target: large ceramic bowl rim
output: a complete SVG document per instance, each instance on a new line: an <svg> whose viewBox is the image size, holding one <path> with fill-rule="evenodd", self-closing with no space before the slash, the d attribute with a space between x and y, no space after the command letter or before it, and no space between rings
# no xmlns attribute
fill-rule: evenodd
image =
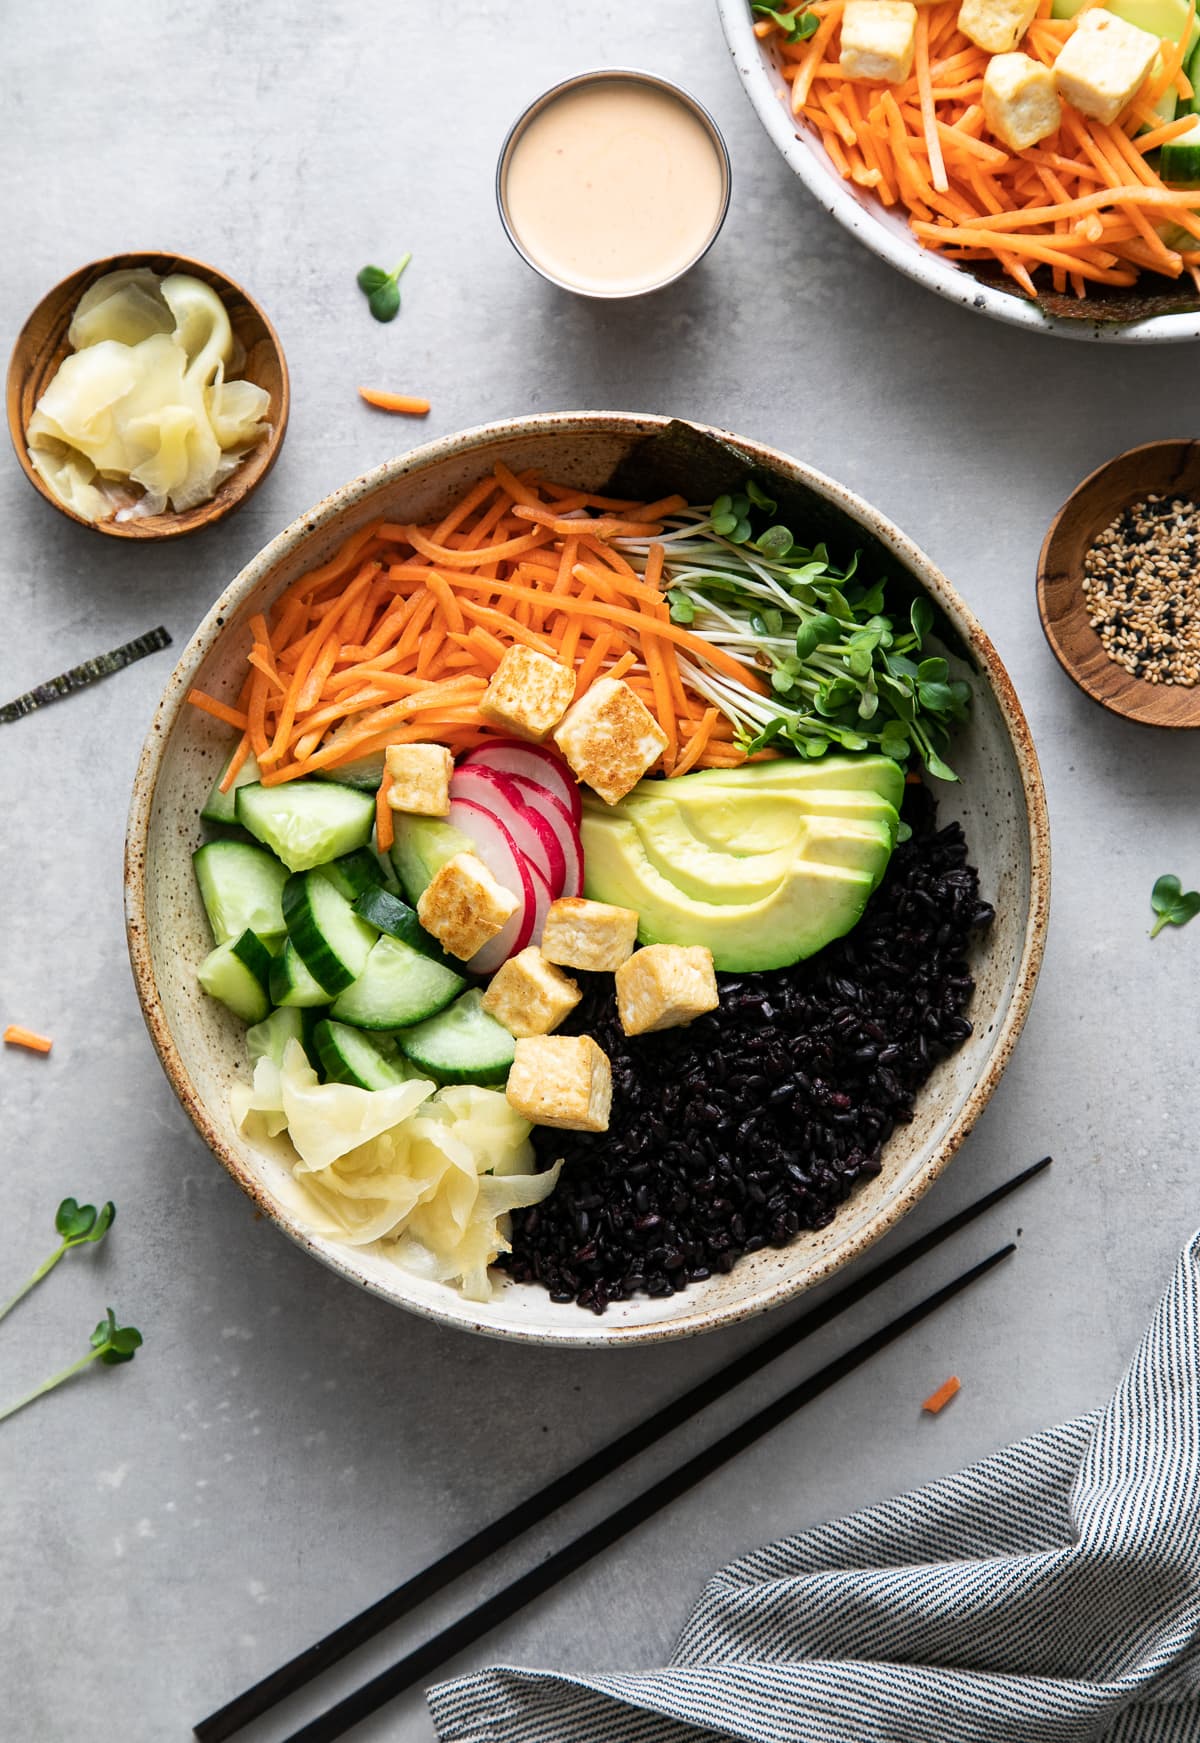
<svg viewBox="0 0 1200 1743"><path fill-rule="evenodd" d="M165 1018L149 946L145 868L155 791L165 748L196 674L241 602L300 543L380 486L497 440L533 433L602 431L634 439L661 430L670 420L646 414L581 412L532 416L481 426L424 445L348 483L294 522L252 559L214 604L186 648L164 691L142 751L133 787L125 854L126 921L133 976L147 1027L171 1085L202 1137L241 1187L293 1240L339 1273L389 1300L439 1322L526 1342L596 1347L658 1342L737 1322L777 1306L824 1280L880 1239L923 1195L953 1157L994 1090L1023 1026L1041 963L1049 895L1049 829L1040 770L1023 711L993 645L952 587L914 543L857 495L794 458L725 431L706 429L711 436L736 443L753 464L781 468L847 512L891 549L939 604L984 667L1013 745L1027 810L1030 859L1029 909L1008 1007L999 1023L986 1065L942 1139L896 1197L838 1247L743 1299L713 1308L698 1291L694 1308L668 1321L611 1327L579 1312L564 1313L562 1330L481 1324L471 1304L448 1287L435 1307L385 1290L355 1271L353 1249L327 1250L269 1196L224 1141L195 1089Z"/></svg>
<svg viewBox="0 0 1200 1743"><path fill-rule="evenodd" d="M874 253L907 276L950 301L1023 330L1065 338L1122 344L1176 342L1200 338L1200 312L1158 315L1126 324L1051 317L1025 298L985 284L924 248L862 204L825 157L819 143L798 135L795 120L777 92L778 80L769 72L761 44L755 36L749 0L716 0L722 26L739 78L759 118L779 151L822 208Z"/></svg>

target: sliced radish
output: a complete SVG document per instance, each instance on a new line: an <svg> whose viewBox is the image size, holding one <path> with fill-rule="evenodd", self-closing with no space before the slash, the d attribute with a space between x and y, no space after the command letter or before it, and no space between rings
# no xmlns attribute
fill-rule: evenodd
<svg viewBox="0 0 1200 1743"><path fill-rule="evenodd" d="M565 858L566 874L559 894L569 897L582 896L584 877L584 860L581 836L567 809L555 795L520 776L514 776L513 780L530 806L538 809L539 814L556 834Z"/></svg>
<svg viewBox="0 0 1200 1743"><path fill-rule="evenodd" d="M508 775L522 777L550 792L565 806L575 826L579 826L582 816L582 804L578 786L565 762L557 755L544 747L513 738L494 738L471 750L460 760L459 767L479 765L488 766Z"/></svg>
<svg viewBox="0 0 1200 1743"><path fill-rule="evenodd" d="M500 884L518 898L518 907L500 932L487 942L465 965L470 972L482 975L492 975L509 956L521 950L529 943L533 929L536 904L535 889L529 867L508 830L492 812L469 799L452 800L446 822L458 829L471 840L480 859Z"/></svg>
<svg viewBox="0 0 1200 1743"><path fill-rule="evenodd" d="M554 897L561 894L566 877L566 859L557 834L535 803L512 778L484 764L456 768L450 782L450 799L468 799L481 805L499 818L526 859L540 870Z"/></svg>
<svg viewBox="0 0 1200 1743"><path fill-rule="evenodd" d="M535 910L532 930L529 942L533 944L540 944L543 934L545 922L551 903L554 898L550 886L536 865L531 860L528 867L533 881L535 894Z"/></svg>

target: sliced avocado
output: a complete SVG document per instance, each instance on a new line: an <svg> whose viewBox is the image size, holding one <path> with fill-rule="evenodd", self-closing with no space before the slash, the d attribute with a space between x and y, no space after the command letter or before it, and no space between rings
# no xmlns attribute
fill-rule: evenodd
<svg viewBox="0 0 1200 1743"><path fill-rule="evenodd" d="M681 777L671 786L681 786L685 783L690 787L719 786L750 790L757 786L774 791L785 790L791 792L811 788L856 790L869 789L898 808L903 794L905 778L902 768L891 759L873 754L857 755L829 755L813 760L791 757L782 757L762 762L748 763L732 769L715 769L700 771ZM636 794L660 784L646 780L632 790Z"/></svg>
<svg viewBox="0 0 1200 1743"><path fill-rule="evenodd" d="M475 843L461 831L440 819L397 812L394 821L394 841L389 855L406 899L414 906L436 873L444 863L458 853L475 851Z"/></svg>
<svg viewBox="0 0 1200 1743"><path fill-rule="evenodd" d="M867 872L798 861L773 892L755 903L725 905L694 899L670 881L650 862L633 821L614 813L604 818L589 811L582 822L585 857L585 896L635 909L639 915L639 937L643 942L688 945L704 944L711 949L717 969L738 972L760 971L787 966L849 931L860 917L876 880Z"/></svg>
<svg viewBox="0 0 1200 1743"><path fill-rule="evenodd" d="M887 822L854 823L817 816L802 817L798 831L786 844L772 851L714 851L691 831L686 811L660 812L650 824L639 809L630 813L648 862L689 897L723 906L752 904L768 897L792 874L798 861L868 872L874 888L890 857L893 836ZM740 808L750 813L751 804Z"/></svg>
<svg viewBox="0 0 1200 1743"><path fill-rule="evenodd" d="M655 791L628 795L621 805L626 813L648 827L670 827L666 820L675 814L684 819L691 835L715 851L743 855L768 853L795 845L813 817L843 818L850 823L885 823L894 842L899 819L895 806L869 790L809 789L772 793L769 804L763 804L761 791L717 786L689 788L687 776L675 781L653 783Z"/></svg>

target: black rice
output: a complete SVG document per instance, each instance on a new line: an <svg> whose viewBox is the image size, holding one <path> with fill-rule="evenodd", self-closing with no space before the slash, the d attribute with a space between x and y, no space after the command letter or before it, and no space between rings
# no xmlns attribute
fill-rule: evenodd
<svg viewBox="0 0 1200 1743"><path fill-rule="evenodd" d="M908 789L904 813L913 837L899 846L858 927L808 961L772 973L720 974L721 1007L687 1026L635 1038L624 1037L617 1020L612 975L578 975L584 995L563 1032L591 1034L611 1058L614 1090L611 1126L603 1135L535 1128L533 1141L542 1169L565 1157L560 1185L545 1203L513 1213L512 1254L502 1261L515 1280L545 1286L552 1299L603 1313L610 1302L642 1293L659 1298L733 1267L739 1257L828 1224L859 1182L880 1172L882 1150L896 1125L911 1121L915 1095L936 1065L973 1032L965 1013L975 987L966 958L971 934L992 923L958 823L938 830L932 797L915 784Z"/></svg>

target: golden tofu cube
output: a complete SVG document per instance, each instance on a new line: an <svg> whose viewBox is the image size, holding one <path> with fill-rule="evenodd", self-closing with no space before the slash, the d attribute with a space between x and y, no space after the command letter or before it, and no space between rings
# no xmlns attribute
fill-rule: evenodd
<svg viewBox="0 0 1200 1743"><path fill-rule="evenodd" d="M582 898L564 897L553 902L547 912L541 944L542 953L549 962L592 972L614 971L629 958L635 948L639 915L632 909Z"/></svg>
<svg viewBox="0 0 1200 1743"><path fill-rule="evenodd" d="M576 680L573 670L524 645L516 644L506 650L479 704L479 711L491 722L518 736L538 742L542 741L561 720L572 702Z"/></svg>
<svg viewBox="0 0 1200 1743"><path fill-rule="evenodd" d="M659 759L669 740L657 721L628 685L621 680L599 679L570 708L553 738L578 780L591 786L607 804L616 804Z"/></svg>
<svg viewBox="0 0 1200 1743"><path fill-rule="evenodd" d="M959 28L970 40L990 54L997 55L1006 54L1016 48L1036 14L1038 0L962 0L957 22Z"/></svg>
<svg viewBox="0 0 1200 1743"><path fill-rule="evenodd" d="M1160 39L1104 10L1096 9L1083 13L1059 54L1052 71L1059 95L1081 112L1105 124L1113 123L1139 90L1152 69L1162 46Z"/></svg>
<svg viewBox="0 0 1200 1743"><path fill-rule="evenodd" d="M390 782L386 801L393 810L422 815L440 817L448 814L450 807L449 783L453 770L453 756L445 746L429 743L390 745L385 752L385 766Z"/></svg>
<svg viewBox="0 0 1200 1743"><path fill-rule="evenodd" d="M518 1039L505 1090L511 1107L532 1123L570 1130L601 1132L608 1129L612 1094L612 1078L609 1058L590 1036L543 1036Z"/></svg>
<svg viewBox="0 0 1200 1743"><path fill-rule="evenodd" d="M1061 124L1061 107L1051 69L1022 53L993 54L985 72L982 95L982 107L989 130L1013 151L1023 150L1054 133Z"/></svg>
<svg viewBox="0 0 1200 1743"><path fill-rule="evenodd" d="M482 999L483 1008L515 1036L521 1038L545 1035L556 1029L580 1000L582 995L577 984L548 961L536 945L532 944L504 963L492 979Z"/></svg>
<svg viewBox="0 0 1200 1743"><path fill-rule="evenodd" d="M650 945L639 950L616 971L616 989L619 1019L626 1035L635 1035L685 1025L698 1016L719 1006L719 996L711 950L701 946Z"/></svg>
<svg viewBox="0 0 1200 1743"><path fill-rule="evenodd" d="M842 15L839 64L850 77L899 84L909 77L914 53L917 15L916 7L907 0L847 0Z"/></svg>
<svg viewBox="0 0 1200 1743"><path fill-rule="evenodd" d="M454 855L442 865L418 900L417 912L421 925L436 938L447 952L464 960L468 959L501 930L520 905L518 898L500 884L477 856L465 852Z"/></svg>

